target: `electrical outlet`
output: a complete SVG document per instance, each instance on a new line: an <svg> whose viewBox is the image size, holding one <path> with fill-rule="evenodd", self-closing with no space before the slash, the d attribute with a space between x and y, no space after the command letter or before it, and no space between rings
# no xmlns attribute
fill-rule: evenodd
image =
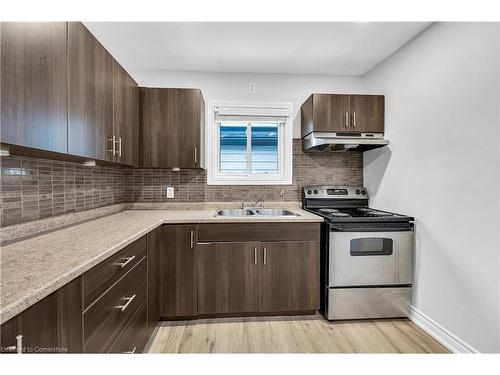
<svg viewBox="0 0 500 375"><path fill-rule="evenodd" d="M166 189L166 197L169 198L174 198L174 187L171 187L167 186Z"/></svg>
<svg viewBox="0 0 500 375"><path fill-rule="evenodd" d="M249 93L256 93L256 83L249 83Z"/></svg>

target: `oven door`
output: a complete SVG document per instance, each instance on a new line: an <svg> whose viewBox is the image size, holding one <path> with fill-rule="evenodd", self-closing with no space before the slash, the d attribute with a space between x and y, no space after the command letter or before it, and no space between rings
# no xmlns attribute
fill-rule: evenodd
<svg viewBox="0 0 500 375"><path fill-rule="evenodd" d="M357 232L331 231L329 235L329 268L328 283L329 287L368 286L399 285L411 285L412 278L413 231L395 231Z"/></svg>

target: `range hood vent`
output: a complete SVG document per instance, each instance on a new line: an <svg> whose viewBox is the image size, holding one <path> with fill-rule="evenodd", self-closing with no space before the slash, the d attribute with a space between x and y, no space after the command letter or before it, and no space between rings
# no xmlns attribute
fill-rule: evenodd
<svg viewBox="0 0 500 375"><path fill-rule="evenodd" d="M304 152L334 152L357 151L365 151L385 146L389 144L389 141L383 138L383 134L365 133L341 133L319 132L313 132L302 138L302 148Z"/></svg>

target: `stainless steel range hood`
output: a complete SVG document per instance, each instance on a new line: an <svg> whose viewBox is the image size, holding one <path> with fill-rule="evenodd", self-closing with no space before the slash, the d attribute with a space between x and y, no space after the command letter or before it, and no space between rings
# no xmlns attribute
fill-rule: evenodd
<svg viewBox="0 0 500 375"><path fill-rule="evenodd" d="M383 134L379 133L352 133L318 132L312 132L302 138L302 148L304 152L333 152L356 151L365 151L385 146L389 144L389 141L383 138Z"/></svg>

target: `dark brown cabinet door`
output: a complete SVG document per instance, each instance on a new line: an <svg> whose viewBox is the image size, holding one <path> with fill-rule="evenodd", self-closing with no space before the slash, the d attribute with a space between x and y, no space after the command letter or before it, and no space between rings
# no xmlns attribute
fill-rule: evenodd
<svg viewBox="0 0 500 375"><path fill-rule="evenodd" d="M149 255L154 251L153 256L149 261L152 267L150 274L150 285L154 284L154 295L149 294L152 299L150 303L152 318L156 315L153 305L157 304L156 310L159 317L195 316L197 312L197 266L195 253L196 225L163 225L148 237L148 243ZM158 302L153 302L156 297Z"/></svg>
<svg viewBox="0 0 500 375"><path fill-rule="evenodd" d="M350 95L350 129L357 132L365 132L384 133L384 95Z"/></svg>
<svg viewBox="0 0 500 375"><path fill-rule="evenodd" d="M140 92L141 120L141 139L142 167L166 167L197 168L201 167L201 150L200 146L201 136L204 120L204 101L200 89L141 88Z"/></svg>
<svg viewBox="0 0 500 375"><path fill-rule="evenodd" d="M258 242L229 242L227 243L208 243L198 244L196 249L198 253L198 315L204 315L246 312L258 312L260 308L260 273L262 258Z"/></svg>
<svg viewBox="0 0 500 375"><path fill-rule="evenodd" d="M42 23L17 23L3 22L0 27L1 41L1 119L1 142L61 153L67 153L67 105L66 86L67 82L66 57L66 23L62 22Z"/></svg>
<svg viewBox="0 0 500 375"><path fill-rule="evenodd" d="M0 347L4 353L9 346L16 346L16 336L22 335L22 345L24 353L81 353L83 348L81 279L77 278L2 325L0 329Z"/></svg>
<svg viewBox="0 0 500 375"><path fill-rule="evenodd" d="M138 115L139 111L138 104L138 85L120 65L116 60L113 60L113 126L116 143L116 150L115 161L121 163L135 166L139 166L139 119Z"/></svg>
<svg viewBox="0 0 500 375"><path fill-rule="evenodd" d="M261 298L261 311L266 312L300 311L315 310L319 308L320 291L319 280L320 254L318 241L299 241L295 242L262 242L261 247L263 255Z"/></svg>
<svg viewBox="0 0 500 375"><path fill-rule="evenodd" d="M86 157L94 159L112 161L113 159L112 149L113 123L113 58L89 31L80 22L68 22L68 154Z"/></svg>
<svg viewBox="0 0 500 375"><path fill-rule="evenodd" d="M312 94L309 98L303 105L301 110L302 132L302 137L313 131L332 132L349 131L348 117L349 115L349 95L335 94Z"/></svg>

